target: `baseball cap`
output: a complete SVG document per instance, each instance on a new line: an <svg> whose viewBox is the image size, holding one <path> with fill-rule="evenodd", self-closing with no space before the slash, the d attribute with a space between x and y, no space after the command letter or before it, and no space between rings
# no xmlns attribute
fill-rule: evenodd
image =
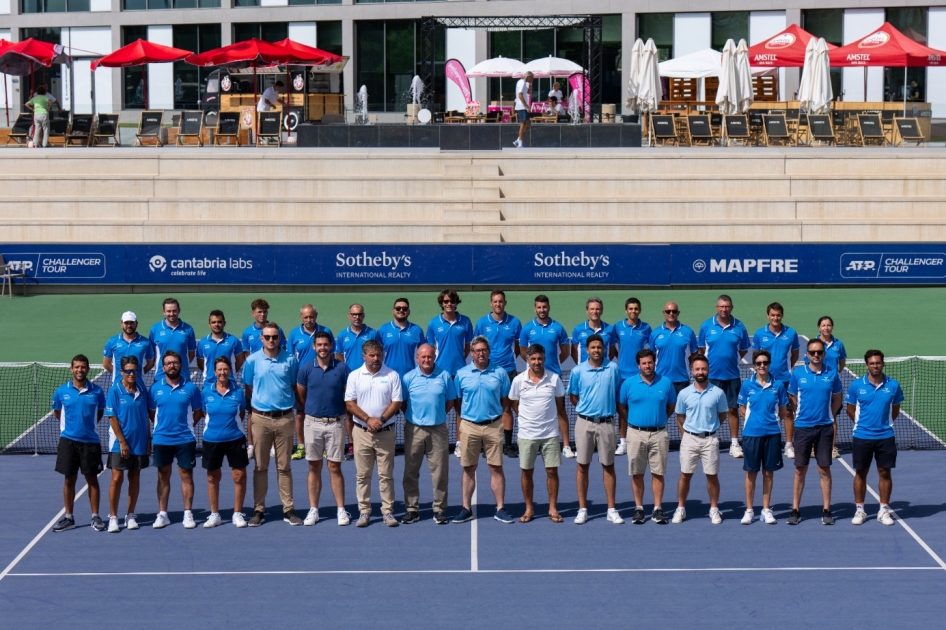
<svg viewBox="0 0 946 630"><path fill-rule="evenodd" d="M126 322L131 321L137 322L138 321L137 317L135 313L131 311L127 311L122 314L121 319L122 323Z"/></svg>

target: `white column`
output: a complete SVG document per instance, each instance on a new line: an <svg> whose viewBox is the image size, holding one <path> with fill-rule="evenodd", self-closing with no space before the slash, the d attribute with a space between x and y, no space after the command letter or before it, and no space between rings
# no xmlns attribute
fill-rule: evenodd
<svg viewBox="0 0 946 630"><path fill-rule="evenodd" d="M883 100L883 67L868 67L867 72L867 91L865 95L864 68L842 68L842 87L845 101L869 101L874 102ZM869 34L884 24L886 12L882 9L845 9L843 20L843 40L845 46Z"/></svg>
<svg viewBox="0 0 946 630"><path fill-rule="evenodd" d="M752 11L749 17L749 40L747 44L751 46L763 41L777 34L786 28L786 13L782 11ZM785 77L786 71L783 67L779 72L779 100L786 100L792 95L786 93Z"/></svg>
<svg viewBox="0 0 946 630"><path fill-rule="evenodd" d="M317 47L316 22L290 22L288 25L288 35L289 39L302 44L314 47Z"/></svg>
<svg viewBox="0 0 946 630"><path fill-rule="evenodd" d="M931 67L927 71L927 76L925 89L927 102L932 103L932 117L946 117L946 68L939 67L935 68ZM928 19L928 40L927 45L938 50L946 50L946 7L930 7Z"/></svg>
<svg viewBox="0 0 946 630"><path fill-rule="evenodd" d="M446 29L446 58L459 60L467 71L477 63L476 54L476 42L475 37L476 31L464 29ZM451 80L446 80L446 110L465 110L466 102L461 91ZM481 105L484 111L488 103L482 102L486 97L480 98L471 82L472 99L481 101Z"/></svg>
<svg viewBox="0 0 946 630"><path fill-rule="evenodd" d="M147 64L148 108L156 110L169 110L174 109L174 88L173 63ZM147 38L150 42L173 47L173 27L169 25L149 25L147 32Z"/></svg>
<svg viewBox="0 0 946 630"><path fill-rule="evenodd" d="M674 17L674 56L679 57L711 47L711 13L677 13Z"/></svg>
<svg viewBox="0 0 946 630"><path fill-rule="evenodd" d="M631 64L630 59L632 49L637 37L637 27L636 22L637 14L633 12L624 12L622 15L622 47L621 70L621 98L618 107L622 114L626 114L630 113L626 106L626 102L628 97L627 88L629 82L630 68Z"/></svg>

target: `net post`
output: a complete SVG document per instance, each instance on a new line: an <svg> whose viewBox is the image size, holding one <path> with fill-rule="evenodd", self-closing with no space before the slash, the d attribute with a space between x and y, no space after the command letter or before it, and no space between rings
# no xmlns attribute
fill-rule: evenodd
<svg viewBox="0 0 946 630"><path fill-rule="evenodd" d="M38 372L37 363L33 362L33 412L32 417L34 425L33 432L34 440L34 456L38 456L38 424L37 420L38 406Z"/></svg>
<svg viewBox="0 0 946 630"><path fill-rule="evenodd" d="M911 376L912 380L911 401L911 413L914 421L910 423L910 449L917 449L916 440L916 425L918 421L916 405L915 401L917 385L917 374L919 367L919 356L914 356L912 361L913 367Z"/></svg>

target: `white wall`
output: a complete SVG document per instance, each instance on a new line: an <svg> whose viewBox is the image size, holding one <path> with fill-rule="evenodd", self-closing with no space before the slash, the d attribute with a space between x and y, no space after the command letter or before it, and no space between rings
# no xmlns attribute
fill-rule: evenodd
<svg viewBox="0 0 946 630"><path fill-rule="evenodd" d="M288 6L288 0L260 0L260 6L263 7L284 6Z"/></svg>
<svg viewBox="0 0 946 630"><path fill-rule="evenodd" d="M784 30L787 25L785 11L750 11L748 46L752 46L771 37ZM786 100L790 95L786 96L785 82L786 69L782 68L779 72L779 100Z"/></svg>
<svg viewBox="0 0 946 630"><path fill-rule="evenodd" d="M111 0L91 0L90 5L90 11L95 12L109 12L112 10L111 5Z"/></svg>
<svg viewBox="0 0 946 630"><path fill-rule="evenodd" d="M288 38L299 43L313 47L317 47L317 35L316 22L290 22L288 25Z"/></svg>
<svg viewBox="0 0 946 630"><path fill-rule="evenodd" d="M946 117L946 68L931 68L927 69L926 92L926 100L932 104L932 117ZM946 7L930 7L928 21L928 40L927 45L938 50L946 50Z"/></svg>
<svg viewBox="0 0 946 630"><path fill-rule="evenodd" d="M845 101L883 101L883 67L873 67L867 68L867 92L865 97L864 84L864 68L842 68L842 87ZM843 23L843 42L845 46L869 34L884 24L885 18L885 9L845 9Z"/></svg>
<svg viewBox="0 0 946 630"><path fill-rule="evenodd" d="M675 57L679 57L711 47L711 13L677 13L674 17L674 33L673 52Z"/></svg>
<svg viewBox="0 0 946 630"><path fill-rule="evenodd" d="M463 29L446 29L446 59L456 59L462 63L467 71L478 62L476 58L476 31ZM464 110L466 103L461 91L452 81L447 79L446 110ZM482 99L476 92L476 87L471 81L471 91L473 100L479 100L484 111L488 103L484 102L485 94Z"/></svg>
<svg viewBox="0 0 946 630"><path fill-rule="evenodd" d="M174 90L173 63L147 64L147 96L148 108L158 110L167 110L174 109ZM173 27L169 25L150 25L147 31L147 40L154 43L173 47Z"/></svg>
<svg viewBox="0 0 946 630"><path fill-rule="evenodd" d="M69 103L68 79L63 81L64 106L76 113L92 113L93 107L91 91L93 76L89 66L91 60L81 56L91 54L104 55L113 51L111 40L111 27L74 27L62 29L62 42L64 46L71 47L74 60L73 74L75 78L75 104ZM94 73L95 89L95 113L110 113L120 110L121 105L114 97L112 90L112 68L100 68ZM64 68L63 73L68 76L68 69Z"/></svg>
<svg viewBox="0 0 946 630"><path fill-rule="evenodd" d="M10 14L11 12L10 4L10 0L0 0L0 14ZM9 42L9 37L3 37L3 39L7 39Z"/></svg>

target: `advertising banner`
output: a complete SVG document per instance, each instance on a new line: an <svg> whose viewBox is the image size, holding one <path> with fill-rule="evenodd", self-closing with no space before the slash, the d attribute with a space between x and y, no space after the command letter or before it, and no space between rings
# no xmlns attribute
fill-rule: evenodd
<svg viewBox="0 0 946 630"><path fill-rule="evenodd" d="M463 95L466 104L472 103L472 92L469 79L466 74L465 68L461 62L455 59L451 59L446 62L445 67L446 77L458 87Z"/></svg>
<svg viewBox="0 0 946 630"><path fill-rule="evenodd" d="M517 245L474 245L473 270L476 283L495 285L575 285L592 284L615 285L647 285L662 286L670 283L670 249L664 245L605 245L595 244L573 245Z"/></svg>

